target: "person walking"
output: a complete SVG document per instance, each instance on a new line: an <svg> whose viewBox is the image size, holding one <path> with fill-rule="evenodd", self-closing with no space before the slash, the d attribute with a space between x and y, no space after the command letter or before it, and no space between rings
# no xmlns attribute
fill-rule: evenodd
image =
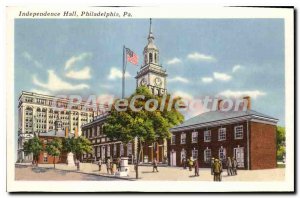
<svg viewBox="0 0 300 198"><path fill-rule="evenodd" d="M101 172L102 166L102 159L100 158L98 162L99 172Z"/></svg>
<svg viewBox="0 0 300 198"><path fill-rule="evenodd" d="M194 164L195 170L195 176L199 176L199 164L197 158L194 162L195 166Z"/></svg>
<svg viewBox="0 0 300 198"><path fill-rule="evenodd" d="M191 156L188 162L189 170L190 171L192 171L193 161L192 157Z"/></svg>
<svg viewBox="0 0 300 198"><path fill-rule="evenodd" d="M218 161L220 165L220 169L221 171L219 175L219 181L222 181L222 177L223 167L223 161L220 159L218 159Z"/></svg>
<svg viewBox="0 0 300 198"><path fill-rule="evenodd" d="M76 161L77 171L81 170L80 169L80 162L77 158Z"/></svg>
<svg viewBox="0 0 300 198"><path fill-rule="evenodd" d="M184 170L185 169L187 168L187 164L185 156L182 160L182 164Z"/></svg>
<svg viewBox="0 0 300 198"><path fill-rule="evenodd" d="M107 170L107 174L110 174L111 172L111 163L110 159L107 159L106 166Z"/></svg>
<svg viewBox="0 0 300 198"><path fill-rule="evenodd" d="M230 157L227 157L226 165L227 167L227 172L228 176L232 176L233 174L233 169L232 162Z"/></svg>
<svg viewBox="0 0 300 198"><path fill-rule="evenodd" d="M112 167L111 174L115 176L115 175L117 171L117 164L116 163L112 163Z"/></svg>
<svg viewBox="0 0 300 198"><path fill-rule="evenodd" d="M121 169L121 160L118 156L117 161L117 168L119 172Z"/></svg>
<svg viewBox="0 0 300 198"><path fill-rule="evenodd" d="M211 175L214 175L213 169L214 163L214 158L211 158Z"/></svg>
<svg viewBox="0 0 300 198"><path fill-rule="evenodd" d="M214 177L213 178L214 181L221 181L220 174L221 176L221 169L222 171L221 167L222 168L220 163L218 159L214 159L213 168Z"/></svg>
<svg viewBox="0 0 300 198"><path fill-rule="evenodd" d="M236 175L237 175L237 171L238 165L237 161L233 156L232 160L232 164L233 174Z"/></svg>
<svg viewBox="0 0 300 198"><path fill-rule="evenodd" d="M156 169L157 172L159 172L158 169L158 163L156 159L157 158L154 158L153 165L153 173Z"/></svg>

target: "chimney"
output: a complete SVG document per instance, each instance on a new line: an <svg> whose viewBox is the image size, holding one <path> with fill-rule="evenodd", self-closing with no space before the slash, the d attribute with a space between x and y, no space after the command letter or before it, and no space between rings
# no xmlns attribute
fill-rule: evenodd
<svg viewBox="0 0 300 198"><path fill-rule="evenodd" d="M75 137L78 137L78 127L75 127Z"/></svg>
<svg viewBox="0 0 300 198"><path fill-rule="evenodd" d="M68 138L69 132L68 130L70 129L67 127L65 129L65 137Z"/></svg>
<svg viewBox="0 0 300 198"><path fill-rule="evenodd" d="M251 108L251 100L250 96L246 96L242 98L245 100L247 100L247 104L244 103L244 105L247 105L247 110L250 110Z"/></svg>
<svg viewBox="0 0 300 198"><path fill-rule="evenodd" d="M222 99L218 99L218 103L217 110L221 110L223 104L221 104L223 100Z"/></svg>

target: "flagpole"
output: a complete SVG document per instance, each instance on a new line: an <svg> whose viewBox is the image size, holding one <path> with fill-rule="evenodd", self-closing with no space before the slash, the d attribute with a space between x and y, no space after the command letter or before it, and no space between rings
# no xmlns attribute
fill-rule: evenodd
<svg viewBox="0 0 300 198"><path fill-rule="evenodd" d="M125 63L126 65L125 58L125 48L126 50L125 45L123 45L123 63L122 78L122 99L124 99L125 95L125 69L126 71Z"/></svg>

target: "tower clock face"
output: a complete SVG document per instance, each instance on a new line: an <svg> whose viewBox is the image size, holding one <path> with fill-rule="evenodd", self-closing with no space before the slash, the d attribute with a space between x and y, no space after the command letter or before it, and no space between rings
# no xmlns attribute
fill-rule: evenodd
<svg viewBox="0 0 300 198"><path fill-rule="evenodd" d="M162 85L162 79L158 77L157 76L154 80L155 85L159 87L163 86Z"/></svg>
<svg viewBox="0 0 300 198"><path fill-rule="evenodd" d="M141 78L143 79L140 81L140 86L143 86L147 84L147 82L145 78Z"/></svg>

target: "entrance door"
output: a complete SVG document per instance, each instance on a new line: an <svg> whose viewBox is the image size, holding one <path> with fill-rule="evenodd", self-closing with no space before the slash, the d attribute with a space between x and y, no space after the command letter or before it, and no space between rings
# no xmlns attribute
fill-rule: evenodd
<svg viewBox="0 0 300 198"><path fill-rule="evenodd" d="M244 148L242 147L237 147L239 148L234 148L234 155L237 161L238 165L238 167L244 167Z"/></svg>
<svg viewBox="0 0 300 198"><path fill-rule="evenodd" d="M172 166L176 166L176 152L173 151L173 153L171 150L170 155L170 165Z"/></svg>

